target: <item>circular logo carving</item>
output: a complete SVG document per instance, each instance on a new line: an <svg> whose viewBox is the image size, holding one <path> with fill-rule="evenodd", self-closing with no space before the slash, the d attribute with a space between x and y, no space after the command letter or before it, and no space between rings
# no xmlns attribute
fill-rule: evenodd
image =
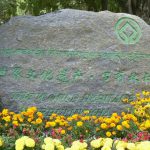
<svg viewBox="0 0 150 150"><path fill-rule="evenodd" d="M125 44L134 44L138 42L141 36L142 35L140 26L139 25L134 19L126 17L122 17L124 18L120 18L117 22L115 26L115 31L119 39Z"/></svg>

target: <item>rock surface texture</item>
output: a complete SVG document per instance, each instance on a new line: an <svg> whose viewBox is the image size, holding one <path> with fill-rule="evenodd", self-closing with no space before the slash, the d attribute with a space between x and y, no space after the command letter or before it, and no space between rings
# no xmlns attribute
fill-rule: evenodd
<svg viewBox="0 0 150 150"><path fill-rule="evenodd" d="M0 27L0 92L2 96L2 100L3 106L11 109L17 111L28 106L36 106L46 113L50 113L54 110L67 114L75 112L79 112L86 109L90 109L95 113L109 113L113 111L121 111L123 107L119 100L125 97L131 97L133 93L145 90L150 90L150 26L146 24L143 20L136 16L120 13L113 13L108 11L98 12L100 13L76 10L65 9L55 12L40 16L20 16L12 18L9 22L1 26ZM127 20L124 22L118 21L122 18ZM135 43L133 42L139 35L139 39ZM132 21L136 21L135 25Z"/></svg>

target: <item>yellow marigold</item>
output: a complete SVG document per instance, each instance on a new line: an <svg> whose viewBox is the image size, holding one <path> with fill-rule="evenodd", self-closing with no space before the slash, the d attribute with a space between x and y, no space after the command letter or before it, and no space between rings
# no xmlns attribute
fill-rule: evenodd
<svg viewBox="0 0 150 150"><path fill-rule="evenodd" d="M73 120L72 117L68 117L67 120L67 121L71 122Z"/></svg>
<svg viewBox="0 0 150 150"><path fill-rule="evenodd" d="M135 122L137 122L137 117L133 116L132 115L132 120Z"/></svg>
<svg viewBox="0 0 150 150"><path fill-rule="evenodd" d="M41 148L45 150L45 144L42 144Z"/></svg>
<svg viewBox="0 0 150 150"><path fill-rule="evenodd" d="M97 120L97 116L92 116L91 118L95 120L96 118Z"/></svg>
<svg viewBox="0 0 150 150"><path fill-rule="evenodd" d="M77 124L78 128L79 127L83 126L83 122L82 121L78 121Z"/></svg>
<svg viewBox="0 0 150 150"><path fill-rule="evenodd" d="M100 139L92 140L90 144L92 148L96 148L95 149L99 148L103 145L103 141L102 143L103 139L102 138L98 138Z"/></svg>
<svg viewBox="0 0 150 150"><path fill-rule="evenodd" d="M122 126L123 126L129 129L130 128L130 124L129 126L128 121L124 121L122 122Z"/></svg>
<svg viewBox="0 0 150 150"><path fill-rule="evenodd" d="M81 119L82 121L86 121L86 117L84 116L82 116Z"/></svg>
<svg viewBox="0 0 150 150"><path fill-rule="evenodd" d="M53 143L49 143L45 145L45 150L55 150L55 147Z"/></svg>
<svg viewBox="0 0 150 150"><path fill-rule="evenodd" d="M111 123L110 126L112 128L116 126L116 124L115 123Z"/></svg>
<svg viewBox="0 0 150 150"><path fill-rule="evenodd" d="M62 135L66 133L65 130L61 130L61 133Z"/></svg>
<svg viewBox="0 0 150 150"><path fill-rule="evenodd" d="M57 150L64 150L64 146L62 145L58 145L57 148Z"/></svg>
<svg viewBox="0 0 150 150"><path fill-rule="evenodd" d="M58 139L53 139L54 144L57 148L60 144L61 146L61 141Z"/></svg>
<svg viewBox="0 0 150 150"><path fill-rule="evenodd" d="M56 123L55 122L51 122L50 125L51 127L55 127L56 125Z"/></svg>
<svg viewBox="0 0 150 150"><path fill-rule="evenodd" d="M13 121L12 124L16 126L20 126L19 125L18 121Z"/></svg>
<svg viewBox="0 0 150 150"><path fill-rule="evenodd" d="M10 115L14 115L15 113L16 112L11 112L13 111L9 112Z"/></svg>
<svg viewBox="0 0 150 150"><path fill-rule="evenodd" d="M117 117L118 115L116 112L111 114L113 115L111 116Z"/></svg>
<svg viewBox="0 0 150 150"><path fill-rule="evenodd" d="M25 141L25 145L30 148L31 148L35 147L35 141L33 139L29 138L28 137Z"/></svg>
<svg viewBox="0 0 150 150"><path fill-rule="evenodd" d="M55 122L56 123L60 123L62 121L60 119L56 119Z"/></svg>
<svg viewBox="0 0 150 150"><path fill-rule="evenodd" d="M69 126L68 121L64 121L64 126L67 127Z"/></svg>
<svg viewBox="0 0 150 150"><path fill-rule="evenodd" d="M49 122L46 122L45 128L49 128L50 126Z"/></svg>
<svg viewBox="0 0 150 150"><path fill-rule="evenodd" d="M85 116L85 120L88 120L86 121L90 120L90 116Z"/></svg>
<svg viewBox="0 0 150 150"><path fill-rule="evenodd" d="M150 128L150 120L146 120L145 123L145 128L148 129Z"/></svg>
<svg viewBox="0 0 150 150"><path fill-rule="evenodd" d="M28 108L32 110L35 111L33 112L37 111L37 107L33 106L33 107Z"/></svg>
<svg viewBox="0 0 150 150"><path fill-rule="evenodd" d="M149 150L150 148L150 141L144 141L139 143L138 143L136 147L137 150Z"/></svg>
<svg viewBox="0 0 150 150"><path fill-rule="evenodd" d="M117 130L122 131L123 129L124 128L120 125L117 125L116 129L117 127Z"/></svg>
<svg viewBox="0 0 150 150"><path fill-rule="evenodd" d="M7 122L10 122L11 121L11 117L10 116L6 116L6 117L1 118Z"/></svg>
<svg viewBox="0 0 150 150"><path fill-rule="evenodd" d="M136 149L136 145L133 143L127 143L127 149L130 150L135 150Z"/></svg>
<svg viewBox="0 0 150 150"><path fill-rule="evenodd" d="M46 137L44 140L45 145L46 144L51 143L53 143L53 139L49 137Z"/></svg>
<svg viewBox="0 0 150 150"><path fill-rule="evenodd" d="M116 123L119 123L120 119L121 118L117 118L113 121Z"/></svg>
<svg viewBox="0 0 150 150"><path fill-rule="evenodd" d="M42 119L41 118L37 118L36 120L36 124L41 124L42 123Z"/></svg>
<svg viewBox="0 0 150 150"><path fill-rule="evenodd" d="M20 117L21 118L18 118L21 123L25 120L24 119Z"/></svg>
<svg viewBox="0 0 150 150"><path fill-rule="evenodd" d="M41 112L37 112L37 116L42 119L43 119L43 114Z"/></svg>
<svg viewBox="0 0 150 150"><path fill-rule="evenodd" d="M124 116L125 116L125 112L122 112L121 115Z"/></svg>
<svg viewBox="0 0 150 150"><path fill-rule="evenodd" d="M107 129L108 127L106 123L103 123L99 126L103 129Z"/></svg>
<svg viewBox="0 0 150 150"><path fill-rule="evenodd" d="M123 141L116 140L114 143L116 145L116 149L119 150L125 150L127 146L127 143Z"/></svg>
<svg viewBox="0 0 150 150"><path fill-rule="evenodd" d="M75 114L71 117L75 120L77 120L78 116L78 114Z"/></svg>
<svg viewBox="0 0 150 150"><path fill-rule="evenodd" d="M64 126L65 124L65 123L61 121L62 122L59 122L60 127L61 126Z"/></svg>
<svg viewBox="0 0 150 150"><path fill-rule="evenodd" d="M104 117L103 119L103 117L100 117L98 118L99 122L103 122Z"/></svg>
<svg viewBox="0 0 150 150"><path fill-rule="evenodd" d="M18 139L17 139L15 143L15 150L23 150L25 145L24 139L22 138Z"/></svg>
<svg viewBox="0 0 150 150"><path fill-rule="evenodd" d="M56 117L58 115L56 113L52 113L51 115L52 117Z"/></svg>
<svg viewBox="0 0 150 150"><path fill-rule="evenodd" d="M15 150L23 150L24 149L24 145L20 144L16 145L15 146Z"/></svg>
<svg viewBox="0 0 150 150"><path fill-rule="evenodd" d="M142 93L144 96L148 96L149 94L149 92L147 91L142 91Z"/></svg>
<svg viewBox="0 0 150 150"><path fill-rule="evenodd" d="M107 131L106 134L107 137L111 137L112 133L111 135L111 132Z"/></svg>
<svg viewBox="0 0 150 150"><path fill-rule="evenodd" d="M2 115L8 115L8 109L3 109L2 111Z"/></svg>
<svg viewBox="0 0 150 150"><path fill-rule="evenodd" d="M86 150L87 148L87 143L83 141L84 142L81 142L78 140L79 141L75 141L72 143L71 150Z"/></svg>
<svg viewBox="0 0 150 150"><path fill-rule="evenodd" d="M103 142L103 144L104 142L103 147L109 147L111 148L113 143L113 140L110 138L105 138ZM106 149L107 149L108 148L106 148Z"/></svg>
<svg viewBox="0 0 150 150"><path fill-rule="evenodd" d="M111 124L110 123L112 122L111 118L106 118L104 119L105 123Z"/></svg>

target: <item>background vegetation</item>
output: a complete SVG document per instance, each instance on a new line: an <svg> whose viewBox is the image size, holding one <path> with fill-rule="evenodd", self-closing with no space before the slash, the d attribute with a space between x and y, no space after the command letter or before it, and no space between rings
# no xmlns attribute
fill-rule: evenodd
<svg viewBox="0 0 150 150"><path fill-rule="evenodd" d="M78 9L91 11L95 11L95 12L103 10L107 10L115 12L124 12L137 15L143 18L146 22L150 24L150 0L0 0L0 22L1 24L9 20L12 16L25 15L35 15L35 16L55 11L60 9L67 8Z"/></svg>

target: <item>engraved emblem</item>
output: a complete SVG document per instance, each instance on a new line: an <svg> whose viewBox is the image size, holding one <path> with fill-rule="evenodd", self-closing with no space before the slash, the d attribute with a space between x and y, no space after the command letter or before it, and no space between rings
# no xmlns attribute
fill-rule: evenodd
<svg viewBox="0 0 150 150"><path fill-rule="evenodd" d="M122 17L124 18L120 18L117 22L115 26L115 31L118 37L121 41L122 43L127 44L133 44L137 43L140 39L142 34L141 29L139 25L134 19L126 17Z"/></svg>

